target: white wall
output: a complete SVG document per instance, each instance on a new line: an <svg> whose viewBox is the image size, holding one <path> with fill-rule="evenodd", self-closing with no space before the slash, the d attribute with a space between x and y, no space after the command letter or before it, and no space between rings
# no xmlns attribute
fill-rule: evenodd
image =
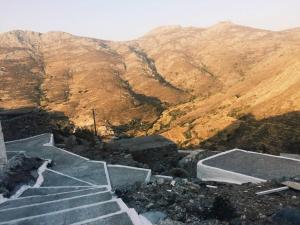
<svg viewBox="0 0 300 225"><path fill-rule="evenodd" d="M4 140L2 129L1 122L0 120L0 173L1 173L4 167L7 163L7 158L5 145Z"/></svg>

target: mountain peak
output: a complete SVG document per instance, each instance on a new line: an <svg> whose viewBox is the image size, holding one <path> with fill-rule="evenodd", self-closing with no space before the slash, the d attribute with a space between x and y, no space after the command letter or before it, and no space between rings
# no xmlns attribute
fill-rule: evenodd
<svg viewBox="0 0 300 225"><path fill-rule="evenodd" d="M179 25L169 25L165 26L160 26L151 30L151 31L147 33L147 35L151 34L150 35L161 33L165 33L173 31L181 30L183 27Z"/></svg>
<svg viewBox="0 0 300 225"><path fill-rule="evenodd" d="M209 29L227 29L233 27L240 26L230 21L222 21L220 22L219 22L209 27Z"/></svg>
<svg viewBox="0 0 300 225"><path fill-rule="evenodd" d="M218 26L232 26L237 25L231 21L221 21L216 24Z"/></svg>

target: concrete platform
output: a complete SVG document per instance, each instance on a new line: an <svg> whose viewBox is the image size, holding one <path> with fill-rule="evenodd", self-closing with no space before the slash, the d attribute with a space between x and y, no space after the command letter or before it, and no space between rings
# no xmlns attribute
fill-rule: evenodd
<svg viewBox="0 0 300 225"><path fill-rule="evenodd" d="M197 167L197 178L207 181L216 181L234 183L240 184L242 183L251 182L255 183L262 182L273 179L278 179L284 177L292 177L300 175L300 160L283 157L247 151L239 149L235 149L206 158L198 162Z"/></svg>
<svg viewBox="0 0 300 225"><path fill-rule="evenodd" d="M145 183L149 182L151 177L151 170L126 166L116 165L107 165L109 175L112 188L113 189L124 186L132 185L136 183L136 182Z"/></svg>

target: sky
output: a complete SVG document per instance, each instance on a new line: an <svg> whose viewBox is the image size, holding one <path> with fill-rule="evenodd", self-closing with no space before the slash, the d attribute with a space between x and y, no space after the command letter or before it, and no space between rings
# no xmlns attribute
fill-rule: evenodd
<svg viewBox="0 0 300 225"><path fill-rule="evenodd" d="M153 29L159 26L172 25L207 27L222 21L230 21L237 24L272 30L281 30L296 27L300 27L300 0L0 0L1 9L0 18L0 32L4 32L18 29L42 32L53 31L63 31L78 35L111 40L130 40L139 37Z"/></svg>

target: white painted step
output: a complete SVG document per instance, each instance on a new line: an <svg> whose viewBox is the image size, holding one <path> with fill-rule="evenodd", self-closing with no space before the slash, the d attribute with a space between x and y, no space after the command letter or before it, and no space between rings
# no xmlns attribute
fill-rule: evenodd
<svg viewBox="0 0 300 225"><path fill-rule="evenodd" d="M80 190L84 190L92 188L90 187L83 187L79 186L81 187L50 187L34 188L30 188L25 191L21 196L22 197L32 196L41 195L55 194L73 191ZM101 191L105 191L108 189L104 187L101 187L100 189Z"/></svg>
<svg viewBox="0 0 300 225"><path fill-rule="evenodd" d="M71 208L67 208L63 210L46 213L42 215L28 216L20 218L17 218L0 222L0 225L59 225L67 225L72 224L91 219L114 213L121 211L122 207L119 203L120 199L111 200L106 202L95 203Z"/></svg>
<svg viewBox="0 0 300 225"><path fill-rule="evenodd" d="M55 200L53 201L28 205L14 208L0 210L0 222L8 221L16 219L20 219L24 217L35 216L49 213L73 208L100 202L106 201L111 199L111 193L107 191L108 192L102 192L89 194L81 196L72 197L64 199Z"/></svg>
<svg viewBox="0 0 300 225"><path fill-rule="evenodd" d="M100 188L90 188L92 189L81 190L77 190L69 192L57 193L45 195L41 195L24 197L19 198L6 201L0 205L0 210L18 207L35 204L58 200L63 199L70 198L76 196L81 196L94 193L98 193L102 191L102 189ZM109 199L104 199L107 200Z"/></svg>
<svg viewBox="0 0 300 225"><path fill-rule="evenodd" d="M151 170L142 168L133 167L118 165L107 165L108 172L112 188L113 189L115 189L119 187L132 185L136 183L137 182L142 183L146 183L150 181L151 175Z"/></svg>
<svg viewBox="0 0 300 225"><path fill-rule="evenodd" d="M92 219L87 220L72 224L73 225L135 225L128 214L125 212L119 212L115 213L107 215ZM142 225L140 224L135 224L138 225Z"/></svg>
<svg viewBox="0 0 300 225"><path fill-rule="evenodd" d="M43 173L44 180L41 186L43 187L60 186L93 186L93 185L87 182L81 180L61 173L54 170L48 169L46 169Z"/></svg>

